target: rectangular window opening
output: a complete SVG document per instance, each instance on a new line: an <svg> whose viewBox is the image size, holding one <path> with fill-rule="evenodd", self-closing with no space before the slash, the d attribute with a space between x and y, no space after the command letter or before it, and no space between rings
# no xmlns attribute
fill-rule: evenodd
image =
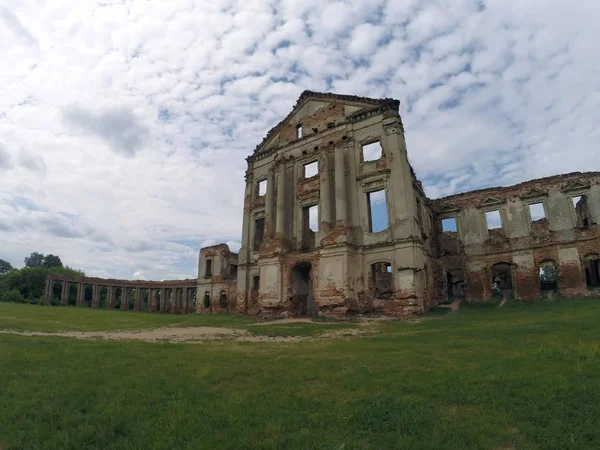
<svg viewBox="0 0 600 450"><path fill-rule="evenodd" d="M571 198L574 207L576 219L576 226L579 228L586 228L593 224L594 222L590 214L590 211L587 199L587 194L576 196Z"/></svg>
<svg viewBox="0 0 600 450"><path fill-rule="evenodd" d="M297 139L299 139L303 137L303 128L301 124L298 124L296 130L296 135Z"/></svg>
<svg viewBox="0 0 600 450"><path fill-rule="evenodd" d="M450 218L442 219L442 231L445 232L457 232L457 222L455 217Z"/></svg>
<svg viewBox="0 0 600 450"><path fill-rule="evenodd" d="M319 205L314 205L307 207L303 208L303 220L305 228L316 233L319 229L318 206Z"/></svg>
<svg viewBox="0 0 600 450"><path fill-rule="evenodd" d="M314 176L318 174L318 163L319 162L315 161L304 165L304 178L309 178Z"/></svg>
<svg viewBox="0 0 600 450"><path fill-rule="evenodd" d="M205 276L209 277L212 276L212 261L211 259L207 259L206 261L206 265Z"/></svg>
<svg viewBox="0 0 600 450"><path fill-rule="evenodd" d="M383 151L381 145L379 141L371 143L362 146L363 162L379 160L382 156Z"/></svg>
<svg viewBox="0 0 600 450"><path fill-rule="evenodd" d="M258 194L259 196L263 196L266 195L267 187L267 180L262 180L258 182Z"/></svg>
<svg viewBox="0 0 600 450"><path fill-rule="evenodd" d="M498 229L502 228L502 223L501 219L500 212L499 210L495 210L493 211L489 211L485 212L485 217L487 226L487 230Z"/></svg>
<svg viewBox="0 0 600 450"><path fill-rule="evenodd" d="M259 250L264 237L265 218L261 218L255 220L254 244L254 250Z"/></svg>
<svg viewBox="0 0 600 450"><path fill-rule="evenodd" d="M384 189L367 193L367 200L369 211L369 230L371 233L375 233L386 230L388 227L388 219L386 195L386 191Z"/></svg>
<svg viewBox="0 0 600 450"><path fill-rule="evenodd" d="M535 203L533 204L529 204L529 209L530 213L531 221L535 221L543 219L546 217L545 214L544 207L543 203Z"/></svg>
<svg viewBox="0 0 600 450"><path fill-rule="evenodd" d="M237 276L237 265L233 264L231 264L230 267L230 275L232 278L236 278Z"/></svg>

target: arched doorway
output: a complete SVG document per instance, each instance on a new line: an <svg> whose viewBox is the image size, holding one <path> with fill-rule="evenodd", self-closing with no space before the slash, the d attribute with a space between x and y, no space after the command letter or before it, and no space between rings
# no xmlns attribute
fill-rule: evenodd
<svg viewBox="0 0 600 450"><path fill-rule="evenodd" d="M292 272L292 314L293 314L299 317L316 317L318 311L314 299L311 273L312 267L310 263L304 262L305 263L300 263L293 267Z"/></svg>
<svg viewBox="0 0 600 450"><path fill-rule="evenodd" d="M502 262L493 265L491 269L492 275L492 293L493 297L502 299L511 298L513 295L513 290L512 275L511 264Z"/></svg>

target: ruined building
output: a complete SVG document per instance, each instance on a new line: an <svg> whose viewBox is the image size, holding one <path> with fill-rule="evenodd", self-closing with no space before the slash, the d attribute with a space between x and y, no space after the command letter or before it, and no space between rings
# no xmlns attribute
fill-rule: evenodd
<svg viewBox="0 0 600 450"><path fill-rule="evenodd" d="M237 256L224 244L200 250L198 281L198 311L204 313L230 311L250 314L329 315L337 316L369 312L397 315L423 313L431 306L452 296L484 301L495 295L532 299L554 291L566 296L586 295L600 285L599 253L600 173L576 173L527 182L511 187L486 189L435 200L427 199L409 163L398 101L304 91L288 116L272 129L247 159L242 246Z"/></svg>
<svg viewBox="0 0 600 450"><path fill-rule="evenodd" d="M304 91L288 116L272 129L249 157L244 201L242 243L239 254L232 253L226 243L201 249L197 280L154 282L48 277L47 303L77 304L128 309L173 312L269 314L343 316L359 313L377 313L397 316L424 313L434 304L454 298L485 301L494 297L532 299L557 293L566 296L588 295L600 292L600 173L574 173L535 180L508 187L484 189L433 200L427 198L409 163L398 101Z"/></svg>

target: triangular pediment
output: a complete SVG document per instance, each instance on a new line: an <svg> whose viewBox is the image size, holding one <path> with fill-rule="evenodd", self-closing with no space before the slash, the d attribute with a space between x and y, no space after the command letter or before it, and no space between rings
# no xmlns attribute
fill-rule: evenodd
<svg viewBox="0 0 600 450"><path fill-rule="evenodd" d="M392 99L376 99L356 96L304 91L300 96L292 110L283 120L269 131L261 143L255 148L254 155L289 142L289 127L301 124L305 119L320 115L324 117L323 122L317 130L321 132L324 127L335 126L345 122L345 118L360 112L383 106L398 109L399 101ZM309 125L303 132L305 136L315 132ZM331 116L331 121L327 118Z"/></svg>
<svg viewBox="0 0 600 450"><path fill-rule="evenodd" d="M482 203L483 206L499 204L500 203L502 203L502 199L498 197L494 196L489 196L491 197L487 197Z"/></svg>
<svg viewBox="0 0 600 450"><path fill-rule="evenodd" d="M589 188L589 185L584 184L580 182L576 181L569 184L562 190L565 191L572 191L581 190Z"/></svg>
<svg viewBox="0 0 600 450"><path fill-rule="evenodd" d="M526 193L522 196L526 198L531 197L539 197L544 195L547 193L542 190L538 188L535 187L525 192Z"/></svg>
<svg viewBox="0 0 600 450"><path fill-rule="evenodd" d="M448 203L448 204L443 205L441 209L441 212L451 212L456 211L459 209L456 204L452 203Z"/></svg>

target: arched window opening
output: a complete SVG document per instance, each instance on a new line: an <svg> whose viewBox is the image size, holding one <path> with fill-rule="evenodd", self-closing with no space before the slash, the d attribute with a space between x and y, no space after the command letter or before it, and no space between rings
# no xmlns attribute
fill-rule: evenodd
<svg viewBox="0 0 600 450"><path fill-rule="evenodd" d="M222 309L226 309L228 306L227 294L225 290L222 290L220 293L220 297L219 302L220 306Z"/></svg>
<svg viewBox="0 0 600 450"><path fill-rule="evenodd" d="M252 290L256 292L260 291L259 290L260 282L260 276L257 275L253 277L253 281Z"/></svg>
<svg viewBox="0 0 600 450"><path fill-rule="evenodd" d="M371 279L374 298L385 299L391 297L393 294L393 281L392 266L390 262L378 262L371 265Z"/></svg>
<svg viewBox="0 0 600 450"><path fill-rule="evenodd" d="M597 254L589 254L584 259L584 266L585 270L586 282L588 288L600 288L600 256Z"/></svg>
<svg viewBox="0 0 600 450"><path fill-rule="evenodd" d="M447 285L448 299L460 298L464 297L464 278L461 272L453 270L449 270L447 273Z"/></svg>
<svg viewBox="0 0 600 450"><path fill-rule="evenodd" d="M210 306L210 295L209 291L205 291L204 298L204 308L209 308Z"/></svg>
<svg viewBox="0 0 600 450"><path fill-rule="evenodd" d="M540 291L544 292L558 291L558 279L556 265L553 261L543 261L540 265L539 271L540 287Z"/></svg>
<svg viewBox="0 0 600 450"><path fill-rule="evenodd" d="M497 263L492 266L492 294L494 298L500 298L505 299L511 297L513 293L513 289L511 267L509 263Z"/></svg>

